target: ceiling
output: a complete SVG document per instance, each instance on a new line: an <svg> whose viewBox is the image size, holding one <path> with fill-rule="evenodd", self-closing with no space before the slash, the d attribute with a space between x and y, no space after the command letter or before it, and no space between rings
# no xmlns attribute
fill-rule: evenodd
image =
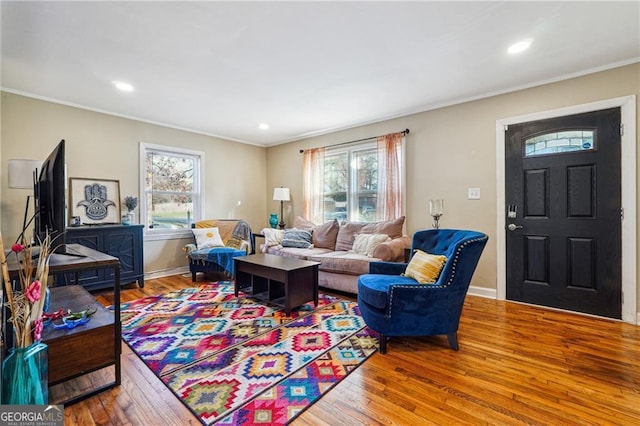
<svg viewBox="0 0 640 426"><path fill-rule="evenodd" d="M47 2L1 2L1 85L3 90L261 146L268 146L493 95L640 61L640 2L480 2L361 2ZM518 55L508 55L507 46L524 38L535 39L530 49ZM115 79L133 84L133 92L120 92L111 84ZM259 123L269 123L267 131L258 128Z"/></svg>

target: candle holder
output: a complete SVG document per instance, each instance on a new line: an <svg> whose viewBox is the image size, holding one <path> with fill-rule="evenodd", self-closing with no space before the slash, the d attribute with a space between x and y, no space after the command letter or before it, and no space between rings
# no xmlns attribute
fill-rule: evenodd
<svg viewBox="0 0 640 426"><path fill-rule="evenodd" d="M430 214L433 218L432 227L435 229L439 229L439 222L440 218L443 214L443 210L444 200L442 199L436 199L432 200L429 200L429 208Z"/></svg>

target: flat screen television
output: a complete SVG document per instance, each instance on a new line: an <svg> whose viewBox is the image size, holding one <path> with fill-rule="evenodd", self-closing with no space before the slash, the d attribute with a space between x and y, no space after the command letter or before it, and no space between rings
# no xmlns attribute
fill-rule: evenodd
<svg viewBox="0 0 640 426"><path fill-rule="evenodd" d="M64 138L43 162L39 175L34 179L35 211L35 227L36 243L43 240L47 233L54 239L52 247L56 253L66 253L65 237L66 225L66 203L65 142Z"/></svg>

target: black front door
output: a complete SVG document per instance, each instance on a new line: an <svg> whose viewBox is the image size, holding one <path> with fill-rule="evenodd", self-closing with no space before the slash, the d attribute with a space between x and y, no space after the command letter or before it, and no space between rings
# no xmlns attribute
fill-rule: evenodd
<svg viewBox="0 0 640 426"><path fill-rule="evenodd" d="M621 319L621 165L620 108L605 110L512 125L506 131L505 185L506 203L506 299Z"/></svg>

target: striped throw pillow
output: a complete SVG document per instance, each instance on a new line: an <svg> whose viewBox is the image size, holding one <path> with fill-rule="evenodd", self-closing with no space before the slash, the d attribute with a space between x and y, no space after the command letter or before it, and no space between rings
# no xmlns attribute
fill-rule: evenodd
<svg viewBox="0 0 640 426"><path fill-rule="evenodd" d="M305 248L313 248L313 245L311 241L312 235L311 231L292 228L294 229L285 230L284 236L281 242L282 247Z"/></svg>
<svg viewBox="0 0 640 426"><path fill-rule="evenodd" d="M405 271L404 276L412 278L422 284L432 284L436 282L444 266L447 261L447 257L442 255L433 255L420 250L415 250L415 252Z"/></svg>

